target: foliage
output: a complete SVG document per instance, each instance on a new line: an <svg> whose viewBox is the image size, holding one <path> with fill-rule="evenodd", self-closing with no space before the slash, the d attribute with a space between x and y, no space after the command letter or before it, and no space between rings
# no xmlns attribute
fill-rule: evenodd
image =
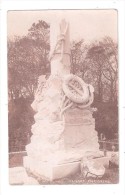
<svg viewBox="0 0 125 195"><path fill-rule="evenodd" d="M83 78L84 78L84 74L85 74L88 68L86 62L86 54L88 47L87 49L87 45L84 44L84 40L79 40L81 41L76 42L78 41L73 41L71 47L71 72L74 74L76 74L82 77Z"/></svg>
<svg viewBox="0 0 125 195"><path fill-rule="evenodd" d="M105 135L106 139L114 139L116 134L117 132L118 134L118 110L116 105L112 104L109 102L102 102L104 103L96 102L95 100L94 105L96 108L97 106L97 110L94 114L94 117L96 122L95 124L95 128L98 132L99 137L102 132Z"/></svg>
<svg viewBox="0 0 125 195"><path fill-rule="evenodd" d="M30 29L28 35L24 37L15 37L14 41L10 40L8 40L8 64L9 84L9 95L10 99L13 99L21 97L21 96L26 97L28 96L33 97L35 89L36 89L37 81L38 77L42 74L45 74L49 69L49 60L48 62L49 46L48 40L49 32L49 25L43 21L39 21L36 25L35 22Z"/></svg>
<svg viewBox="0 0 125 195"><path fill-rule="evenodd" d="M12 99L9 103L9 111L10 109L9 116L9 150L10 152L15 151L21 151L25 149L25 145L29 142L29 138L31 135L31 125L32 125L34 120L33 115L34 114L32 109L31 108L30 103L31 105L31 100L27 98L28 99L26 99L22 97L21 98L13 100Z"/></svg>
<svg viewBox="0 0 125 195"><path fill-rule="evenodd" d="M117 101L117 87L118 71L117 48L117 44L113 42L113 40L109 37L105 37L103 40L96 42L90 45L87 55L87 59L89 67L89 75L92 75L92 80L94 80L95 81L94 86L98 95L98 99L99 101L103 101L107 100L115 102Z"/></svg>

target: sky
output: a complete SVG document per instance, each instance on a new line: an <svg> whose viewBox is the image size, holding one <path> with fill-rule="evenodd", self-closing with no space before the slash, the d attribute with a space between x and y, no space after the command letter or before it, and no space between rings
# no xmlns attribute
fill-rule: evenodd
<svg viewBox="0 0 125 195"><path fill-rule="evenodd" d="M116 41L117 41L117 11L115 10L42 10L38 11L9 11L7 21L8 37L12 38L15 35L24 36L22 35L27 35L28 31L28 30L35 21L36 24L39 20L43 20L47 22L51 25L51 23L55 22L59 23L57 22L62 18L64 18L69 22L70 26L70 37L71 41L74 40L79 40L84 38L85 42L89 42L103 38L105 36L109 36Z"/></svg>

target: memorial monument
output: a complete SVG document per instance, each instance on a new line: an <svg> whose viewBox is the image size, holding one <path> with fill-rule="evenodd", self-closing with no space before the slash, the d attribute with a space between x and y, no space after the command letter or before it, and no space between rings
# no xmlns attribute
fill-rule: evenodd
<svg viewBox="0 0 125 195"><path fill-rule="evenodd" d="M34 117L35 121L35 124L33 124L32 129L31 143L26 146L27 155L24 159L24 166L26 170L30 172L34 175L40 178L44 178L48 180L52 180L65 177L76 173L80 167L80 160L90 152L98 152L99 150L98 138L97 133L95 129L95 120L92 115L93 114L93 110L91 106L94 96L93 98L94 89L90 84L86 84L82 79L70 73L70 47L69 28L69 24L65 20L61 20L60 24L51 25L50 34L50 43L51 49L50 53L51 71L51 76L46 80L43 75L39 79L38 88L35 95L35 99L32 104L32 108L37 112Z"/></svg>

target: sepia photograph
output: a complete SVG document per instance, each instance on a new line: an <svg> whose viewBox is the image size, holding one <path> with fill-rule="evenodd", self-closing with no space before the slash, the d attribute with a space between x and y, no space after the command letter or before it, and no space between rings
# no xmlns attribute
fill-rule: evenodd
<svg viewBox="0 0 125 195"><path fill-rule="evenodd" d="M8 166L9 172L9 184L14 185L65 185L69 184L73 185L77 184L81 185L98 184L119 184L119 119L118 115L119 91L118 87L119 83L118 36L118 13L116 9L88 9L75 10L71 9L63 10L43 10L7 11L7 46L8 80L8 138L9 152L8 156L9 162Z"/></svg>

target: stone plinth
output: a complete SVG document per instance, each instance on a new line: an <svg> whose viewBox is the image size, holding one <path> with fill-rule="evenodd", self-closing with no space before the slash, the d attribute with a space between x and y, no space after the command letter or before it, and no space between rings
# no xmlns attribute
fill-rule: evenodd
<svg viewBox="0 0 125 195"><path fill-rule="evenodd" d="M24 158L24 167L30 172L34 175L42 179L44 178L48 180L52 180L62 178L76 173L80 171L80 163L82 159L86 152L93 151L99 151L99 147L97 133L95 130L95 122L92 116L91 110L87 109L81 110L76 108L74 109L70 109L65 112L64 118L64 122L61 121L50 123L44 120L37 121L35 125L33 125L32 129L33 135L31 138L31 142L26 148L28 156ZM59 130L61 127L61 131Z"/></svg>
<svg viewBox="0 0 125 195"><path fill-rule="evenodd" d="M81 110L76 108L77 109L69 109L65 114L65 120L64 137L64 141L65 149L68 150L73 149L73 148L78 150L81 149L84 151L99 151L99 147L98 140L97 132L95 130L95 120L92 116L92 112L88 109Z"/></svg>
<svg viewBox="0 0 125 195"><path fill-rule="evenodd" d="M81 169L81 160L77 160L75 161L70 159L69 162L62 163L60 164L56 164L52 162L51 161L47 163L43 163L42 161L36 161L35 159L31 159L28 157L24 157L24 165L27 170L28 171L35 175L39 180L45 179L46 180L52 181L54 180L63 178L77 173L80 173ZM108 167L109 166L109 162L110 158L108 157L99 157L101 158L96 158L92 160L95 163L101 163L104 167Z"/></svg>
<svg viewBox="0 0 125 195"><path fill-rule="evenodd" d="M66 163L58 164L57 165L50 162L46 163L41 162L34 159L29 159L28 157L24 157L24 165L27 170L28 171L35 175L40 181L40 179L42 180L43 179L51 181L58 179L60 179L72 175L70 174L74 174L80 172L80 161L74 162L73 161L71 162Z"/></svg>

